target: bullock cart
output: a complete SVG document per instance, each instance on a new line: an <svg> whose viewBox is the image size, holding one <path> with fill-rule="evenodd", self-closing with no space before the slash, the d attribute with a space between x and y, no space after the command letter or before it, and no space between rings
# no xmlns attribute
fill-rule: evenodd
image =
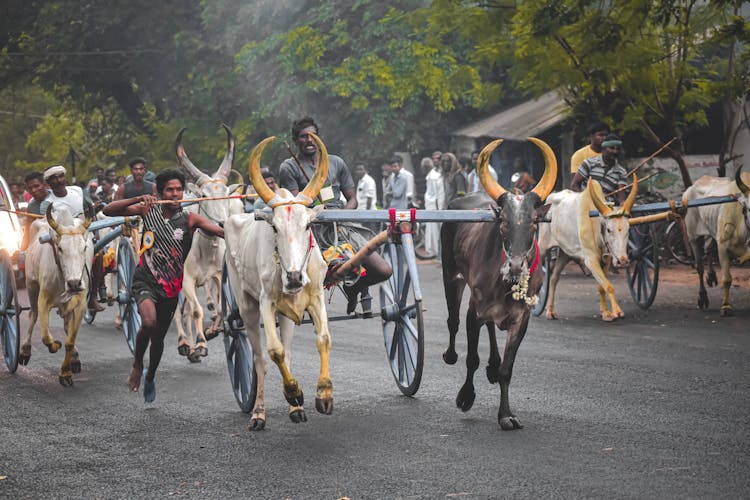
<svg viewBox="0 0 750 500"><path fill-rule="evenodd" d="M380 316L387 359L393 376L400 391L407 396L415 395L420 385L424 359L424 325L421 289L412 233L414 222L493 222L495 218L491 210L457 210L453 211L425 210L368 210L329 210L319 213L317 220L326 222L387 223L389 228L369 241L358 254L331 273L334 279L339 278L358 264L359 260L369 252L378 249L393 271L392 276L380 284ZM224 326L224 341L230 380L238 405L246 414L252 411L257 385L253 363L252 353L233 293L228 283L226 265L222 277L222 310ZM329 317L329 321L348 319L353 316Z"/></svg>
<svg viewBox="0 0 750 500"><path fill-rule="evenodd" d="M636 305L643 309L647 309L652 305L657 293L660 261L659 249L660 245L657 229L653 223L666 220L679 220L689 208L735 202L738 197L731 195L704 198L691 200L686 203L673 200L633 206L631 210L630 229L628 244L628 253L629 263L626 269L626 279L631 296ZM543 262L543 268L545 272L545 280L539 294L539 301L531 312L538 317L545 309L551 272L550 271L554 265L554 252L548 252ZM600 212L593 210L589 212L589 217L598 217Z"/></svg>

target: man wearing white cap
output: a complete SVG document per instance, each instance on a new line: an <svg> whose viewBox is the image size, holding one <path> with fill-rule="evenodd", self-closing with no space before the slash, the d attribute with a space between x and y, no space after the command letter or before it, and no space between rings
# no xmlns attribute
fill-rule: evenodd
<svg viewBox="0 0 750 500"><path fill-rule="evenodd" d="M60 165L48 168L44 173L44 179L51 191L45 201L40 204L41 213L45 213L49 203L53 203L53 210L58 210L62 207L66 207L73 217L80 217L84 212L84 194L81 188L77 186L67 186L66 169Z"/></svg>

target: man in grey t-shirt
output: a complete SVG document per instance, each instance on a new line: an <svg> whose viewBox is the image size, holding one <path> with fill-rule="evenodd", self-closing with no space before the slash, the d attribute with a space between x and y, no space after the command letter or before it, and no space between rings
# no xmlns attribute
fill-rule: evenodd
<svg viewBox="0 0 750 500"><path fill-rule="evenodd" d="M319 135L318 126L311 117L306 117L293 123L291 132L299 154L283 161L280 167L279 186L288 190L295 196L302 191L314 174L318 159L318 150L311 134ZM350 172L342 158L329 154L329 169L326 183L320 192L316 203L324 203L327 208L337 208L356 209L357 205L355 186ZM367 273L343 288L348 298L347 315L356 309L357 297L361 294L362 308L364 317L371 317L371 298L368 291L369 286L387 279L393 271L378 253L372 253L362 262ZM349 242L356 251L375 235L363 226L351 223L314 223L313 233L322 252L337 243ZM347 201L341 200L342 193Z"/></svg>

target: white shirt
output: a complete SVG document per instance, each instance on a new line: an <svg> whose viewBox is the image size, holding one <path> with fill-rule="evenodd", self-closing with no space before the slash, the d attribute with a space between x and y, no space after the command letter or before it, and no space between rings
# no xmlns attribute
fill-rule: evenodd
<svg viewBox="0 0 750 500"><path fill-rule="evenodd" d="M432 169L425 178L426 184L426 189L424 198L425 204L425 209L437 209L441 210L445 209L445 192L442 172L439 167Z"/></svg>
<svg viewBox="0 0 750 500"><path fill-rule="evenodd" d="M376 191L376 184L373 178L367 173L358 181L356 195L358 205L356 209L367 210L367 202L369 198L371 201L371 208L375 209L375 202L377 194Z"/></svg>
<svg viewBox="0 0 750 500"><path fill-rule="evenodd" d="M482 191L483 189L477 173L476 168L468 174L468 192L473 192ZM488 165L488 169L490 174L495 181L498 181L498 176L494 168L490 165Z"/></svg>
<svg viewBox="0 0 750 500"><path fill-rule="evenodd" d="M73 217L77 217L84 213L84 196L81 188L77 186L66 186L67 194L65 197L58 197L52 192L50 192L45 200L40 204L41 213L44 214L49 203L53 203L53 211L59 210L63 207L66 207L68 211Z"/></svg>

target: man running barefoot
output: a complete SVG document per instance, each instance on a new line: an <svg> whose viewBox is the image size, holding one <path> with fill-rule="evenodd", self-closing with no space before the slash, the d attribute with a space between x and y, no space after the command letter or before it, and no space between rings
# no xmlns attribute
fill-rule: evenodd
<svg viewBox="0 0 750 500"><path fill-rule="evenodd" d="M184 262L190 249L194 231L199 228L209 235L224 237L223 229L202 216L182 210L179 202L162 204L152 195L147 194L131 198L113 201L102 210L108 216L136 215L142 217L143 225L140 241L144 250L135 272L131 292L136 298L141 319L141 327L136 337L135 358L127 383L131 391L137 391L142 381L144 398L147 403L153 402L156 396L155 375L164 349L164 339L176 308L184 274ZM161 200L179 200L183 198L186 177L179 171L169 168L156 176L156 189ZM150 342L149 366L144 370L143 359Z"/></svg>

